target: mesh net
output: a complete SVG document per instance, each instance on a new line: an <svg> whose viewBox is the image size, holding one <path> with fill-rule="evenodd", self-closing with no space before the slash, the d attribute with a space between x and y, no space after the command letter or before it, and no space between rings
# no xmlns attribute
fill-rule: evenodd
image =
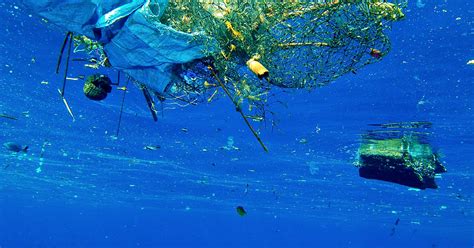
<svg viewBox="0 0 474 248"><path fill-rule="evenodd" d="M402 10L404 4L399 2L387 2L379 0L334 0L310 2L290 1L172 1L159 21L185 33L201 33L212 40L198 41L206 44L206 54L212 61L212 69L230 90L237 104L245 102L251 107L264 105L272 85L285 88L302 88L311 89L328 84L346 73L355 72L365 65L376 62L390 51L390 41L383 32L391 27L391 23L404 17ZM209 87L218 86L217 82L202 79L202 85L193 88L205 93ZM186 67L192 69L193 65ZM209 93L205 99L209 99Z"/></svg>

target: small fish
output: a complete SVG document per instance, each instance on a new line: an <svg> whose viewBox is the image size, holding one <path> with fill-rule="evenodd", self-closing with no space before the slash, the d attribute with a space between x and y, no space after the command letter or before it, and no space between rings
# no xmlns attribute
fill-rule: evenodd
<svg viewBox="0 0 474 248"><path fill-rule="evenodd" d="M236 210L240 217L241 216L245 216L247 213L245 209L243 209L245 208L241 206L237 206L236 209Z"/></svg>
<svg viewBox="0 0 474 248"><path fill-rule="evenodd" d="M12 152L16 152L16 153L20 152L24 152L26 153L28 149L28 146L22 146L16 143L12 142L7 142L3 144L4 148Z"/></svg>
<svg viewBox="0 0 474 248"><path fill-rule="evenodd" d="M381 51L377 49L371 48L370 51L370 55L375 58L378 59L379 59L383 56L382 55Z"/></svg>
<svg viewBox="0 0 474 248"><path fill-rule="evenodd" d="M143 149L146 150L155 151L160 149L162 147L159 145L147 145L146 147L145 145Z"/></svg>

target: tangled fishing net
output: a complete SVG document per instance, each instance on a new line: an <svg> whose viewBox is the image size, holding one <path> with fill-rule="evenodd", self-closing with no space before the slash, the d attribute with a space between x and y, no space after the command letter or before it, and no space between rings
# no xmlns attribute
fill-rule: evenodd
<svg viewBox="0 0 474 248"><path fill-rule="evenodd" d="M304 1L209 0L191 1L173 0L111 0L104 3L90 0L22 0L36 12L51 22L74 33L76 51L85 51L96 62L88 67L110 66L127 74L141 88L151 92L160 100L171 99L189 103L210 102L223 92L230 97L239 112L244 108L258 120L265 119L265 109L272 87L312 89L326 85L339 77L382 59L390 51L390 41L385 33L392 23L405 17L402 11L406 4L400 0L321 0L308 2Z"/></svg>
<svg viewBox="0 0 474 248"><path fill-rule="evenodd" d="M332 1L303 2L293 1L286 2L262 1L205 1L186 3L179 1L170 2L161 21L179 31L190 33L203 33L217 42L207 41L206 55L213 58L214 67L224 76L237 80L242 76L241 67L253 59L267 68L270 76L268 82L276 86L290 88L313 88L328 84L340 76L374 62L390 51L390 42L384 31L390 27L391 22L399 20L404 17L400 4L378 1L349 0Z"/></svg>
<svg viewBox="0 0 474 248"><path fill-rule="evenodd" d="M365 65L375 62L388 53L390 49L390 41L384 32L389 29L393 21L397 21L404 17L402 10L404 4L397 2L389 2L382 0L323 0L307 2L299 1L233 1L229 0L171 1L156 0L154 1L112 1L106 6L95 6L94 12L99 12L99 7L113 9L97 20L93 32L81 32L106 47L108 42L117 43L119 37L124 35L118 32L97 37L97 30L106 27L109 31L112 25L123 25L123 29L128 27L123 20L126 16L135 23L142 20L128 16L138 9L142 13L141 18L146 20L145 25L155 26L156 31L162 31L165 38L181 39L198 47L202 53L191 56L184 51L180 54L179 47L162 47L161 53L176 54L175 58L163 58L162 63L170 62L176 65L190 63L182 70L193 70L200 74L211 63L219 77L233 80L242 92L251 91L252 86L259 86L255 77L241 78L247 71L242 69L247 65L252 69L253 60L257 62L268 70L268 84L288 88L313 88L324 85L349 72L354 72ZM81 16L72 17L68 20L67 11L63 11L63 23L56 24L68 27L81 25ZM111 61L113 66L124 70L129 69L126 63L132 61ZM85 8L94 1L83 0L84 3L69 4L70 8ZM159 91L165 91L165 88L153 87L153 82L137 77ZM68 7L68 1L62 1L57 11L63 10ZM46 2L51 9L52 1L42 0L28 5L40 5L37 2ZM201 64L195 60L206 57L208 63ZM115 51L109 48L105 50L113 56ZM181 31L167 36L165 32ZM88 50L102 46L93 47L87 42ZM199 85L193 85L192 89L200 89ZM182 90L190 90L182 86L176 86ZM137 50L147 48L136 45ZM163 24L173 29L163 29ZM47 17L53 16L39 11ZM140 51L145 54L150 51Z"/></svg>
<svg viewBox="0 0 474 248"><path fill-rule="evenodd" d="M349 0L332 0L311 2L287 1L282 2L270 1L196 1L189 2L179 1L171 2L160 21L180 31L190 33L203 33L217 42L207 41L206 54L214 59L214 64L219 72L228 77L238 79L242 74L239 69L251 59L258 61L270 71L270 83L277 86L289 88L313 88L327 84L344 74L355 71L365 65L372 63L389 52L390 42L384 31L390 27L391 22L399 20L404 17L399 4L379 1Z"/></svg>

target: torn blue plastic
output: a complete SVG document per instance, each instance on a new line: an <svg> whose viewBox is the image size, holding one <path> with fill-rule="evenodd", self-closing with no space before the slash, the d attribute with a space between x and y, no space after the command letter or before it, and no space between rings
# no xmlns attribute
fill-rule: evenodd
<svg viewBox="0 0 474 248"><path fill-rule="evenodd" d="M83 35L102 43L111 65L115 68L125 72L134 79L146 85L157 92L164 92L173 77L172 70L176 65L186 63L205 57L204 50L204 41L211 42L209 38L201 34L189 34L177 31L163 24L159 20L168 5L168 0L109 0L105 1L93 0L22 0L25 4L36 13L56 25L68 31Z"/></svg>

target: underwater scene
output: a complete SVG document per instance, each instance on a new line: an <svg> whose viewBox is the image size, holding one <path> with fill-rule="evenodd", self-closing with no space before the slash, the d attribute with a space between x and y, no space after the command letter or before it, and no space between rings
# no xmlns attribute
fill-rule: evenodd
<svg viewBox="0 0 474 248"><path fill-rule="evenodd" d="M236 247L447 248L474 247L474 2L459 0L320 0L313 1L184 0L1 0L0 5L0 149L0 248L165 247Z"/></svg>

